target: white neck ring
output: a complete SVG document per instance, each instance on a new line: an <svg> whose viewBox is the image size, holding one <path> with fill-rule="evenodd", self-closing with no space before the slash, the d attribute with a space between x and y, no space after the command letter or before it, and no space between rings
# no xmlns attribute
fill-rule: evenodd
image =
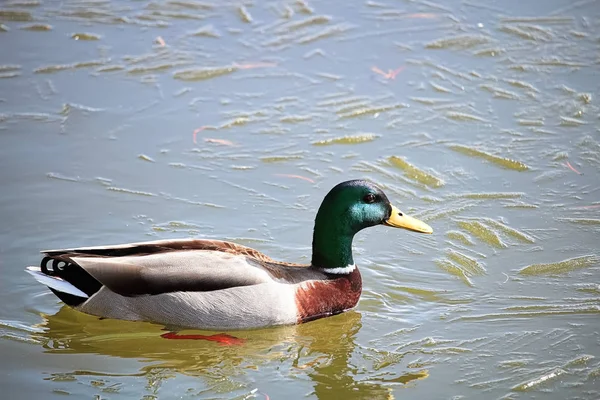
<svg viewBox="0 0 600 400"><path fill-rule="evenodd" d="M330 274L340 274L340 275L344 274L348 274L352 272L356 269L356 265L355 264L351 264L345 267L331 268L326 268L320 269L324 272Z"/></svg>

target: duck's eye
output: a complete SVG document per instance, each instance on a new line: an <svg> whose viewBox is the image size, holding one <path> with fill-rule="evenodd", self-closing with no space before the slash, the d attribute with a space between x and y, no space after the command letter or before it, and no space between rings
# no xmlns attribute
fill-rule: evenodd
<svg viewBox="0 0 600 400"><path fill-rule="evenodd" d="M365 203L366 203L370 204L375 202L376 200L376 196L374 194L370 193L366 195L365 195L363 199Z"/></svg>

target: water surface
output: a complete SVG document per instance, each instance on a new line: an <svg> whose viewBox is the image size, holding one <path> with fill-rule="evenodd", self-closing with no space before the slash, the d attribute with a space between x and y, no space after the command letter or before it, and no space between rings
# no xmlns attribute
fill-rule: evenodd
<svg viewBox="0 0 600 400"><path fill-rule="evenodd" d="M599 118L600 8L597 1L494 2L364 1L348 6L347 2L74 1L8 0L0 5L0 266L4 278L0 279L0 383L8 398L228 398L489 398L599 398L600 139ZM380 183L394 204L431 224L435 232L431 237L380 227L361 232L355 240L355 259L363 272L364 294L353 312L299 326L229 333L246 340L243 346L222 346L213 342L163 340L164 326L99 319L70 310L22 271L25 266L38 264L41 249L185 237L219 237L256 248L279 260L309 262L313 215L326 192L341 180L367 178Z"/></svg>

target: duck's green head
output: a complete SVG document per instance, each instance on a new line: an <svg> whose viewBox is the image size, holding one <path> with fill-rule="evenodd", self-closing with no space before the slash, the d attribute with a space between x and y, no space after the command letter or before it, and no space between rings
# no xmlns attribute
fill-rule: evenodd
<svg viewBox="0 0 600 400"><path fill-rule="evenodd" d="M322 203L317 214L313 239L313 266L329 269L333 268L344 267L353 263L351 248L352 239L356 233L365 228L377 225L384 225L401 228L423 233L432 233L433 229L423 222L402 213L399 209L392 205L383 191L371 182L364 180L352 180L338 184L327 194Z"/></svg>

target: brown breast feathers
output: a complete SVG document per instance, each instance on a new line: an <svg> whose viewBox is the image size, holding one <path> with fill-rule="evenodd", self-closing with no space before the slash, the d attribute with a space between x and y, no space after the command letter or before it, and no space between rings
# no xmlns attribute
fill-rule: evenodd
<svg viewBox="0 0 600 400"><path fill-rule="evenodd" d="M353 272L349 274L337 277L332 276L331 280L307 282L299 287L296 292L296 303L298 310L298 323L306 322L331 315L337 314L354 307L357 303L360 297L362 289L362 278L357 267Z"/></svg>

